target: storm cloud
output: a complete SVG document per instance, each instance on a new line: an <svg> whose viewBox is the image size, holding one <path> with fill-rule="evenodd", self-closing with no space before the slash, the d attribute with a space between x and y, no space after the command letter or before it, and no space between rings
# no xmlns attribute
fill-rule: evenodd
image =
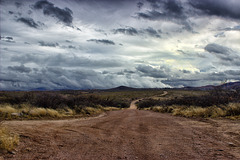
<svg viewBox="0 0 240 160"><path fill-rule="evenodd" d="M226 79L231 82L239 81L240 52L239 21L240 2L236 0L130 0L116 0L112 1L106 0L70 0L66 1L58 0L23 0L19 1L13 0L0 1L0 26L1 30L0 59L0 90L10 90L59 89L85 89L110 88L123 85L131 87L151 87L155 88L170 87L199 86L214 84L219 84Z"/></svg>
<svg viewBox="0 0 240 160"><path fill-rule="evenodd" d="M23 17L19 18L16 20L25 24L30 27L34 28L38 28L40 26L31 18L26 18Z"/></svg>
<svg viewBox="0 0 240 160"><path fill-rule="evenodd" d="M190 4L195 8L201 11L202 11L203 14L212 15L218 16L226 18L240 19L240 9L239 11L240 5L240 1L236 0L224 1L226 0L203 0L199 1L189 1Z"/></svg>
<svg viewBox="0 0 240 160"><path fill-rule="evenodd" d="M58 7L55 7L53 3L49 2L46 0L41 0L43 1L39 1L35 3L33 7L35 8L33 9L39 9L43 10L43 14L48 16L52 16L56 18L60 21L67 25L71 25L73 20L72 14L73 14L72 10L70 10L70 9L66 7L67 8L62 9Z"/></svg>
<svg viewBox="0 0 240 160"><path fill-rule="evenodd" d="M240 64L240 58L239 54L237 54L231 49L227 47L216 44L212 43L214 44L208 44L205 48L205 50L213 54L221 60L221 62L220 63L224 65L235 65L239 66Z"/></svg>
<svg viewBox="0 0 240 160"><path fill-rule="evenodd" d="M86 41L91 42L99 43L107 45L115 45L115 43L113 41L104 39L90 39Z"/></svg>
<svg viewBox="0 0 240 160"><path fill-rule="evenodd" d="M120 28L113 30L115 34L120 33L133 36L138 34L138 32L135 28L131 27L128 27L124 28Z"/></svg>
<svg viewBox="0 0 240 160"><path fill-rule="evenodd" d="M60 44L56 43L49 42L40 41L38 42L40 46L54 47L60 46L58 45Z"/></svg>
<svg viewBox="0 0 240 160"><path fill-rule="evenodd" d="M158 68L154 68L150 66L144 65L140 65L136 67L137 70L141 72L143 76L147 76L157 78L164 78L168 77L168 75L165 70L166 69L162 67Z"/></svg>
<svg viewBox="0 0 240 160"><path fill-rule="evenodd" d="M9 66L8 69L14 71L20 72L21 73L25 73L23 72L27 73L31 72L31 68L27 67L23 66L25 65L22 65L18 66Z"/></svg>

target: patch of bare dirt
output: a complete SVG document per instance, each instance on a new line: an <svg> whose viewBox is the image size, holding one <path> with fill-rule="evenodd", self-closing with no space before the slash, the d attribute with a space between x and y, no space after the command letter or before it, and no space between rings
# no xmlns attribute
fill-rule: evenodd
<svg viewBox="0 0 240 160"><path fill-rule="evenodd" d="M49 120L29 121L8 121L3 124L20 135L20 144L14 153L10 153L3 155L5 159L17 159L21 160L26 159L30 160L35 159L57 159L61 160L92 159L147 159L151 160L158 159L202 159L206 160L229 159L240 159L240 121L222 120L197 120L180 117L175 117L168 114L164 114L147 111L141 111L132 109L108 112L104 115L94 118L50 121ZM135 101L132 108L135 108Z"/></svg>

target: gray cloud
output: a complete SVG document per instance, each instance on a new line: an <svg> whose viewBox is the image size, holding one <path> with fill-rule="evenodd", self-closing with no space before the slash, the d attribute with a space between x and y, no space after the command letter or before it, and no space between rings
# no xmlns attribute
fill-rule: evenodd
<svg viewBox="0 0 240 160"><path fill-rule="evenodd" d="M72 10L71 10L68 8L60 9L62 8L55 7L53 3L49 2L46 0L41 0L43 1L39 1L35 3L33 7L35 8L33 9L41 9L43 10L43 14L45 15L52 16L56 18L60 21L69 26L70 25L72 24L73 19L72 14L73 14Z"/></svg>
<svg viewBox="0 0 240 160"><path fill-rule="evenodd" d="M152 27L148 27L148 28L144 30L147 34L153 37L160 38L161 38L161 37L158 32L159 31L154 30Z"/></svg>
<svg viewBox="0 0 240 160"><path fill-rule="evenodd" d="M144 65L140 65L136 67L136 70L141 72L142 74L143 72L143 76L147 76L157 78L164 78L168 77L168 76L165 71L165 68L161 67L163 68L159 68L157 69L150 66Z"/></svg>
<svg viewBox="0 0 240 160"><path fill-rule="evenodd" d="M198 1L189 1L190 5L197 9L199 9L204 14L210 15L214 15L227 18L240 19L240 1L236 0L231 0L230 2L225 0L200 0Z"/></svg>
<svg viewBox="0 0 240 160"><path fill-rule="evenodd" d="M161 38L161 34L160 36L161 30L158 30L158 31L154 29L151 27L149 27L145 29L138 29L131 27L124 27L126 28L122 28L114 29L113 32L115 34L123 34L132 36L141 35L147 35L151 37L160 38Z"/></svg>
<svg viewBox="0 0 240 160"><path fill-rule="evenodd" d="M113 73L108 72L107 74L103 74L90 69L66 69L59 67L45 67L27 74L23 74L16 72L11 72L11 74L7 74L6 72L0 72L0 84L2 90L32 90L41 88L42 89L52 90L55 89L95 89L112 88L121 85L136 87L165 87L167 86L160 82L153 83L153 81L149 79L140 77L138 75L130 76L121 74Z"/></svg>
<svg viewBox="0 0 240 160"><path fill-rule="evenodd" d="M138 1L137 6L139 10L144 6L144 3L140 2L139 3Z"/></svg>
<svg viewBox="0 0 240 160"><path fill-rule="evenodd" d="M20 8L23 4L19 2L15 2L15 6L18 8Z"/></svg>
<svg viewBox="0 0 240 160"><path fill-rule="evenodd" d="M173 87L178 87L176 88L191 86L198 86L199 82L199 80L191 79L166 79L168 80L163 80L162 83L169 85Z"/></svg>
<svg viewBox="0 0 240 160"><path fill-rule="evenodd" d="M135 28L131 27L128 27L124 28L120 28L113 30L115 34L120 33L133 36L138 34L138 32Z"/></svg>
<svg viewBox="0 0 240 160"><path fill-rule="evenodd" d="M115 43L113 41L104 39L90 39L86 41L91 42L99 43L107 45L115 45Z"/></svg>
<svg viewBox="0 0 240 160"><path fill-rule="evenodd" d="M229 31L240 31L240 25L237 26L231 27L230 27L222 29L220 30Z"/></svg>
<svg viewBox="0 0 240 160"><path fill-rule="evenodd" d="M146 19L154 21L162 20L167 21L171 21L175 23L180 24L184 26L183 29L190 31L193 31L191 24L187 19L188 17L184 10L184 7L182 6L182 2L178 0L146 0L151 4L152 8L149 10L147 10L143 12L140 12L136 13L138 19L139 18Z"/></svg>
<svg viewBox="0 0 240 160"><path fill-rule="evenodd" d="M8 11L9 14L14 14L14 12L12 11Z"/></svg>
<svg viewBox="0 0 240 160"><path fill-rule="evenodd" d="M9 66L8 69L14 71L16 71L22 73L27 73L31 72L31 68L27 67L23 66L25 65L22 65L18 66Z"/></svg>
<svg viewBox="0 0 240 160"><path fill-rule="evenodd" d="M56 47L60 45L58 43L54 43L48 42L40 41L38 42L40 46L54 47Z"/></svg>
<svg viewBox="0 0 240 160"><path fill-rule="evenodd" d="M13 37L7 36L6 37L2 36L1 35L0 40L7 42L14 43L15 43L15 40L14 42Z"/></svg>
<svg viewBox="0 0 240 160"><path fill-rule="evenodd" d="M73 67L80 67L99 68L105 68L120 67L124 65L124 63L118 60L103 58L105 59L93 60L88 58L82 57L71 56L60 54L49 56L44 56L44 57L33 54L27 54L23 56L16 56L11 58L12 61L14 62L18 62L22 64L30 63L34 63L39 65L42 66L54 66Z"/></svg>
<svg viewBox="0 0 240 160"><path fill-rule="evenodd" d="M34 28L38 28L40 26L31 18L26 18L20 17L22 18L19 18L16 20L25 24L30 27Z"/></svg>
<svg viewBox="0 0 240 160"><path fill-rule="evenodd" d="M224 47L220 45L213 43L212 44L208 44L204 49L209 52L212 53L223 54L227 55L225 54L229 54L230 49L226 47Z"/></svg>
<svg viewBox="0 0 240 160"><path fill-rule="evenodd" d="M210 53L214 54L217 57L221 60L220 63L220 64L230 66L236 65L239 66L240 64L240 59L239 55L235 53L236 52L231 49L227 47L223 46L213 43L212 44L208 44L204 49Z"/></svg>

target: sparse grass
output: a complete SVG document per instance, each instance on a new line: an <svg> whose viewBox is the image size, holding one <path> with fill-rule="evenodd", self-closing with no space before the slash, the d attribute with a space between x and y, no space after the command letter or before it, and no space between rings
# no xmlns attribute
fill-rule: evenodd
<svg viewBox="0 0 240 160"><path fill-rule="evenodd" d="M84 114L90 115L94 115L99 114L103 112L103 110L99 108L87 107L83 109L82 112Z"/></svg>
<svg viewBox="0 0 240 160"><path fill-rule="evenodd" d="M79 106L75 106L75 109L70 109L70 108L66 106L62 108L57 109L43 108L36 107L29 104L21 104L17 105L5 104L1 104L0 107L0 116L1 118L6 120L17 119L30 119L59 118L64 118L71 117L77 115L83 116L86 115L96 115L101 113L105 111L120 110L120 108L114 107L104 107L100 105L96 105L93 107Z"/></svg>
<svg viewBox="0 0 240 160"><path fill-rule="evenodd" d="M205 108L193 106L187 107L189 106L180 106L176 105L168 106L154 106L149 109L155 112L168 113L173 113L171 114L175 116L192 117L200 117L205 118L212 117L210 118L224 117L232 119L240 119L240 103L231 103L227 105L215 106L205 107Z"/></svg>
<svg viewBox="0 0 240 160"><path fill-rule="evenodd" d="M16 134L9 132L6 128L0 127L0 150L5 150L10 151L12 150L18 145L19 141L19 136Z"/></svg>
<svg viewBox="0 0 240 160"><path fill-rule="evenodd" d="M103 110L106 111L112 111L121 110L121 108L113 107L104 107Z"/></svg>
<svg viewBox="0 0 240 160"><path fill-rule="evenodd" d="M46 117L53 118L58 118L63 116L66 114L62 114L57 111L57 110L46 108L40 108L34 107L28 104L15 105L5 104L1 104L0 107L0 116L4 119L8 120L20 118L24 118L28 119L35 118L42 118ZM73 111L69 109L68 111L71 115L73 112Z"/></svg>

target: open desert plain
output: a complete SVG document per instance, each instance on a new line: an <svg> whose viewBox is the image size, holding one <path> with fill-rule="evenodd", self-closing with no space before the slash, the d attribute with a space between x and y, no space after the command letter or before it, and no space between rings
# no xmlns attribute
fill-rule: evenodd
<svg viewBox="0 0 240 160"><path fill-rule="evenodd" d="M73 159L147 159L225 159L240 159L240 121L237 119L233 120L225 118L194 117L173 116L172 113L164 113L154 112L154 109L138 109L136 103L144 102L145 98L140 98L132 101L129 107L115 111L110 111L104 112L92 117L72 118L53 120L46 120L42 119L32 120L11 120L5 121L1 124L14 133L19 135L19 143L13 151L3 152L2 158L7 159ZM176 95L186 96L189 94L206 94L196 91L151 91L152 94L156 92L151 98L162 101L170 99ZM124 94L134 92L143 92L138 96L145 96L145 91L128 91L120 92L118 91L111 94L124 96ZM108 95L111 93L101 93Z"/></svg>

